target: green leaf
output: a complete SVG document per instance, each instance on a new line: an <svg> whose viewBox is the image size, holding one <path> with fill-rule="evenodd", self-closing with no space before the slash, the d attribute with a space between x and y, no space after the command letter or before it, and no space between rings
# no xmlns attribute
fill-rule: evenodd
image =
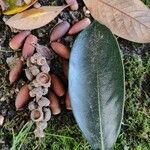
<svg viewBox="0 0 150 150"><path fill-rule="evenodd" d="M78 124L80 128L91 145L94 149L107 150L111 149L116 140L120 130L121 122L123 117L124 99L124 71L121 57L119 47L115 38L112 34L109 29L95 21L92 25L79 34L74 44L72 49L69 67L69 91L74 115Z"/></svg>

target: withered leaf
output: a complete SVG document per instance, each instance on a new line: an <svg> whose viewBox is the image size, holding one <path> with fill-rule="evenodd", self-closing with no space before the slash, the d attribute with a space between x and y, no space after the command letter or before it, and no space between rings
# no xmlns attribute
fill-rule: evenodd
<svg viewBox="0 0 150 150"><path fill-rule="evenodd" d="M17 14L9 19L10 20L6 21L6 24L10 26L11 27L21 30L31 30L39 28L47 24L55 18L63 9L67 7L68 6L42 6L44 7L37 8L33 8L25 11L21 13Z"/></svg>
<svg viewBox="0 0 150 150"><path fill-rule="evenodd" d="M28 5L24 3L23 4L22 6L16 6L16 0L7 0L6 3L7 1L9 5L9 9L3 12L3 14L8 15L12 15L18 13L19 13L27 9L37 2L37 0L32 0L30 4Z"/></svg>
<svg viewBox="0 0 150 150"><path fill-rule="evenodd" d="M88 8L91 12L92 16L97 20L105 25L109 28L110 28L113 33L125 39L127 39L134 42L143 43L149 43L150 41L150 11L148 7L143 4L140 0L92 0L84 0L85 3Z"/></svg>

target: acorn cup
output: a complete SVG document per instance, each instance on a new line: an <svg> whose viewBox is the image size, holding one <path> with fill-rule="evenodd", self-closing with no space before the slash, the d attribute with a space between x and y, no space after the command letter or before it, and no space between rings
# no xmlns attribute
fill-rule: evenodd
<svg viewBox="0 0 150 150"><path fill-rule="evenodd" d="M36 52L40 55L44 57L47 61L47 62L49 65L48 61L52 60L51 59L52 54L51 53L50 49L46 46L42 45L39 45L38 42L35 46L36 48Z"/></svg>
<svg viewBox="0 0 150 150"><path fill-rule="evenodd" d="M38 101L38 105L41 107L46 107L50 105L50 103L49 99L48 99L45 97L41 97L40 101L39 99Z"/></svg>
<svg viewBox="0 0 150 150"><path fill-rule="evenodd" d="M72 110L70 98L69 93L68 91L65 98L65 105L67 110Z"/></svg>
<svg viewBox="0 0 150 150"><path fill-rule="evenodd" d="M29 116L31 116L31 120L35 122L38 122L43 120L44 116L42 109L43 108L38 107L40 108L35 109L31 111L31 115Z"/></svg>
<svg viewBox="0 0 150 150"><path fill-rule="evenodd" d="M35 101L31 101L28 105L28 109L31 111L35 109L37 109L38 106Z"/></svg>
<svg viewBox="0 0 150 150"><path fill-rule="evenodd" d="M50 87L51 83L51 78L49 74L50 68L48 64L48 62L50 59L50 55L49 56L46 54L50 54L48 50L47 47L39 45L40 44L34 43L33 45L36 51L37 49L40 53L37 52L37 51L29 57L27 57L27 67L25 70L26 76L30 83L28 84L29 92L30 97L32 97L32 101L29 103L28 107L31 112L31 117L32 121L36 122L36 127L37 127L34 132L36 137L44 137L44 131L43 131L47 126L47 121L49 121L51 117L51 112L49 107L50 103L49 99L48 99L45 97L44 97L48 92L48 88ZM41 48L44 49L44 54L41 50ZM45 58L45 54L46 55L48 59Z"/></svg>
<svg viewBox="0 0 150 150"><path fill-rule="evenodd" d="M42 72L41 72L36 76L36 80L39 84L40 85L44 87L48 87L46 88L50 87L51 83L51 78L49 74Z"/></svg>

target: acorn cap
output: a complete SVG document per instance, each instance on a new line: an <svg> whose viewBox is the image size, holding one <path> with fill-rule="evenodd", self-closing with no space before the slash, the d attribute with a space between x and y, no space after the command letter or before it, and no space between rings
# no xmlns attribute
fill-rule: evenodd
<svg viewBox="0 0 150 150"><path fill-rule="evenodd" d="M40 73L36 76L36 80L41 86L46 87L50 87L50 83L51 79L49 74L42 72Z"/></svg>
<svg viewBox="0 0 150 150"><path fill-rule="evenodd" d="M45 136L44 133L43 129L37 128L34 130L35 137L41 138Z"/></svg>
<svg viewBox="0 0 150 150"><path fill-rule="evenodd" d="M35 109L37 109L37 104L33 101L31 101L28 105L29 110L31 111Z"/></svg>
<svg viewBox="0 0 150 150"><path fill-rule="evenodd" d="M31 120L35 121L33 122L38 122L43 120L43 115L44 117L43 112L41 108L38 108L31 111Z"/></svg>
<svg viewBox="0 0 150 150"><path fill-rule="evenodd" d="M49 99L48 99L45 97L40 97L42 98L38 101L38 105L41 107L44 107L45 105L45 107L50 105L50 103Z"/></svg>
<svg viewBox="0 0 150 150"><path fill-rule="evenodd" d="M43 109L44 113L44 121L49 121L51 117L51 112L49 108L45 108Z"/></svg>
<svg viewBox="0 0 150 150"><path fill-rule="evenodd" d="M38 129L39 128L41 130L45 129L46 127L47 129L47 122L45 121L41 121L36 123Z"/></svg>

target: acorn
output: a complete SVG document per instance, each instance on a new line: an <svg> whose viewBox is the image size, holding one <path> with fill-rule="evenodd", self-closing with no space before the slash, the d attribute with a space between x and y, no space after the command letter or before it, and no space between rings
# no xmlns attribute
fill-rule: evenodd
<svg viewBox="0 0 150 150"><path fill-rule="evenodd" d="M69 66L69 62L67 60L63 59L62 62L62 66L63 72L66 78L68 78L68 74Z"/></svg>
<svg viewBox="0 0 150 150"><path fill-rule="evenodd" d="M70 27L70 24L66 21L64 21L60 23L55 26L52 31L50 37L50 42L56 41L57 40L63 37L68 31Z"/></svg>
<svg viewBox="0 0 150 150"><path fill-rule="evenodd" d="M67 110L72 110L71 103L70 99L69 92L67 92L65 100L65 105Z"/></svg>
<svg viewBox="0 0 150 150"><path fill-rule="evenodd" d="M91 24L91 20L89 18L85 18L81 20L73 25L70 29L68 33L69 35L73 35L78 33L87 27Z"/></svg>
<svg viewBox="0 0 150 150"><path fill-rule="evenodd" d="M50 101L50 108L52 112L53 115L57 115L60 114L61 110L59 103L59 101L56 95L51 91L50 91L48 95L48 97Z"/></svg>
<svg viewBox="0 0 150 150"><path fill-rule="evenodd" d="M72 11L77 10L78 10L79 6L77 0L65 0L68 5L70 5L71 10L74 10Z"/></svg>
<svg viewBox="0 0 150 150"><path fill-rule="evenodd" d="M60 80L55 74L52 73L50 74L51 78L51 86L56 95L60 97L64 95L65 93L65 89L63 84Z"/></svg>
<svg viewBox="0 0 150 150"><path fill-rule="evenodd" d="M22 31L16 35L10 40L9 45L13 50L15 50L19 49L22 45L25 39L30 33L30 31Z"/></svg>
<svg viewBox="0 0 150 150"><path fill-rule="evenodd" d="M31 34L26 38L26 39L24 44L22 52L22 56L25 58L30 58L33 54L35 50L35 46L33 45L37 44L38 40L37 37Z"/></svg>
<svg viewBox="0 0 150 150"><path fill-rule="evenodd" d="M22 62L21 58L17 58L15 61L15 62L12 68L9 73L9 78L10 84L12 84L18 80L22 72L23 68L23 60Z"/></svg>
<svg viewBox="0 0 150 150"><path fill-rule="evenodd" d="M65 45L64 45L61 43L57 42L53 42L52 41L51 46L55 53L56 53L61 57L67 59L69 59L70 53L69 47L68 49Z"/></svg>
<svg viewBox="0 0 150 150"><path fill-rule="evenodd" d="M16 99L15 104L16 109L20 109L20 108L24 107L29 100L30 98L28 84L26 84L23 86L22 87L17 95Z"/></svg>

